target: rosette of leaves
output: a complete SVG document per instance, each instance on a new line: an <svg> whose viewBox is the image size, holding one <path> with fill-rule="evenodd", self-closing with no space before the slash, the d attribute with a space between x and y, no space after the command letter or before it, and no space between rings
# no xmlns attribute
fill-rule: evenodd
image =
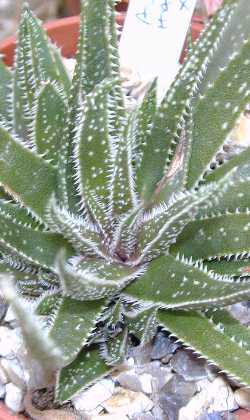
<svg viewBox="0 0 250 420"><path fill-rule="evenodd" d="M119 61L113 0L86 0L82 2L81 22L76 67L72 82L68 77L59 52L48 40L40 24L27 7L23 9L14 69L10 70L0 63L0 181L1 185L0 216L1 285L18 318L32 357L42 362L44 372L57 371L56 399L62 403L124 362L132 337L136 337L142 345L153 338L158 326L163 327L187 346L245 385L250 385L250 331L235 320L224 307L232 303L248 299L250 295L249 265L250 239L250 153L248 149L218 167L216 159L234 125L250 100L250 0L226 1L192 49L169 90L159 105L156 96L156 83L152 83L142 103L130 114L125 108L119 72Z"/></svg>

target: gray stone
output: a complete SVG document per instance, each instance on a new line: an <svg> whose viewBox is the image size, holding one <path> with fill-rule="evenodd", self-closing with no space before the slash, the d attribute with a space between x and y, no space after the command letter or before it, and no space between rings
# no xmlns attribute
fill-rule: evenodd
<svg viewBox="0 0 250 420"><path fill-rule="evenodd" d="M152 345L151 343L147 343L146 345L133 347L129 350L129 356L133 358L135 362L135 365L140 366L148 363L151 361Z"/></svg>
<svg viewBox="0 0 250 420"><path fill-rule="evenodd" d="M6 391L5 384L2 384L0 381L0 399L4 399Z"/></svg>
<svg viewBox="0 0 250 420"><path fill-rule="evenodd" d="M105 410L110 414L115 414L118 416L122 415L126 415L130 417L144 413L149 412L153 406L153 402L144 394L140 392L133 392L133 391L121 388L117 388L115 393L109 400L105 401L102 405Z"/></svg>
<svg viewBox="0 0 250 420"><path fill-rule="evenodd" d="M0 296L0 322L2 321L5 316L7 309L8 306L7 305L1 298Z"/></svg>
<svg viewBox="0 0 250 420"><path fill-rule="evenodd" d="M192 398L186 406L181 408L179 414L179 420L196 420L206 413L223 412L236 410L239 407L235 400L233 392L229 385L221 377L217 377L213 382L211 382Z"/></svg>
<svg viewBox="0 0 250 420"><path fill-rule="evenodd" d="M249 325L250 323L250 308L247 302L242 302L234 304L230 306L229 305L229 310L234 317L239 320L242 324Z"/></svg>
<svg viewBox="0 0 250 420"><path fill-rule="evenodd" d="M7 383L6 387L5 404L10 410L16 413L20 412L24 410L23 401L23 391L15 385L11 383Z"/></svg>
<svg viewBox="0 0 250 420"><path fill-rule="evenodd" d="M136 373L140 375L144 373L148 374L152 376L154 380L154 386L155 392L159 392L160 389L170 380L173 375L171 371L171 368L167 366L162 366L162 364L158 361L154 361L152 362L144 365L135 369Z"/></svg>
<svg viewBox="0 0 250 420"><path fill-rule="evenodd" d="M178 375L174 375L167 383L162 389L160 394L159 401L162 408L166 416L172 420L177 420L178 418L180 408L186 405L189 400L190 400L197 390L196 384L192 382L186 382L182 376Z"/></svg>
<svg viewBox="0 0 250 420"><path fill-rule="evenodd" d="M170 361L170 365L175 372L183 376L187 381L191 381L195 380L197 381L207 377L207 363L203 360L193 356L192 352L182 350L178 350L180 351L176 352Z"/></svg>
<svg viewBox="0 0 250 420"><path fill-rule="evenodd" d="M112 395L114 391L114 382L110 379L103 379L98 382L87 390L77 395L76 397L72 398L72 402L76 410L83 411L91 411L104 402L104 401L109 399Z"/></svg>
<svg viewBox="0 0 250 420"><path fill-rule="evenodd" d="M153 360L158 359L158 360L163 358L174 353L179 346L180 345L176 343L167 336L163 332L159 332L156 336L153 343L153 349L152 347L151 357Z"/></svg>
<svg viewBox="0 0 250 420"><path fill-rule="evenodd" d="M146 373L139 375L133 370L122 372L116 377L116 379L122 387L127 388L133 391L138 392L143 392L147 394L153 393L152 392L152 377L150 374Z"/></svg>
<svg viewBox="0 0 250 420"><path fill-rule="evenodd" d="M145 413L147 414L138 415L140 416L136 415L136 419L134 416L134 420L155 420L155 417L150 413Z"/></svg>
<svg viewBox="0 0 250 420"><path fill-rule="evenodd" d="M8 382L8 378L7 374L1 365L1 361L4 359L0 360L0 383L4 384L4 385Z"/></svg>

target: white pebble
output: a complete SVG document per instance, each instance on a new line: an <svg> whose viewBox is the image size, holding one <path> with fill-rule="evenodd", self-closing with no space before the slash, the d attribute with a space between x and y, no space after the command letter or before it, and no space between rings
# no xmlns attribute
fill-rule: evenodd
<svg viewBox="0 0 250 420"><path fill-rule="evenodd" d="M23 391L20 389L15 385L11 383L7 383L6 387L5 404L10 410L16 413L20 412L24 410L23 401Z"/></svg>
<svg viewBox="0 0 250 420"><path fill-rule="evenodd" d="M87 390L79 394L71 400L76 410L83 411L90 411L94 409L106 400L108 400L112 395L114 391L114 382L109 379L103 379L97 383Z"/></svg>
<svg viewBox="0 0 250 420"><path fill-rule="evenodd" d="M8 358L15 356L22 342L22 341L19 335L16 331L17 330L11 330L8 328L4 326L0 326L0 356Z"/></svg>

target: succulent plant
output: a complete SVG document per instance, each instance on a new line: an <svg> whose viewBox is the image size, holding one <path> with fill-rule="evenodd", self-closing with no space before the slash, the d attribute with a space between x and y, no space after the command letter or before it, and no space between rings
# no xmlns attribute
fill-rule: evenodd
<svg viewBox="0 0 250 420"><path fill-rule="evenodd" d="M152 83L142 103L132 112L126 111L120 77L116 27L113 0L86 0L82 2L81 23L76 67L72 83L69 79L59 52L48 40L45 31L26 5L23 11L13 72L0 63L0 181L1 185L0 214L1 288L16 313L33 358L42 362L44 372L57 371L56 399L62 403L125 361L128 348L136 337L141 346L153 338L158 327L162 327L194 351L245 385L250 385L250 331L233 318L225 307L232 303L248 299L250 295L250 233L250 153L248 149L219 166L216 158L236 122L250 101L250 0L228 0L215 16L192 49L161 103L157 105L156 82Z"/></svg>

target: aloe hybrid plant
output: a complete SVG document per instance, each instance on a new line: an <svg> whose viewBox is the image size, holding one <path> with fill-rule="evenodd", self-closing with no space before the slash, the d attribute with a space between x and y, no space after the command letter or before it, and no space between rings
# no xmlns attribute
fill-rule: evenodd
<svg viewBox="0 0 250 420"><path fill-rule="evenodd" d="M141 104L130 114L125 107L119 72L119 61L113 0L84 0L82 4L80 34L75 72L72 82L68 78L59 52L48 40L42 28L26 5L23 10L14 69L10 70L0 63L0 181L1 185L0 216L1 286L7 300L12 304L33 357L43 363L44 372L57 371L56 399L62 403L124 362L132 337L137 337L141 345L152 339L158 326L163 327L187 346L243 384L250 386L250 331L236 321L224 307L232 303L248 299L250 295L249 265L250 239L250 151L246 150L218 167L216 157L250 99L250 0L228 0L215 16L193 48L161 104L157 106L155 81Z"/></svg>

